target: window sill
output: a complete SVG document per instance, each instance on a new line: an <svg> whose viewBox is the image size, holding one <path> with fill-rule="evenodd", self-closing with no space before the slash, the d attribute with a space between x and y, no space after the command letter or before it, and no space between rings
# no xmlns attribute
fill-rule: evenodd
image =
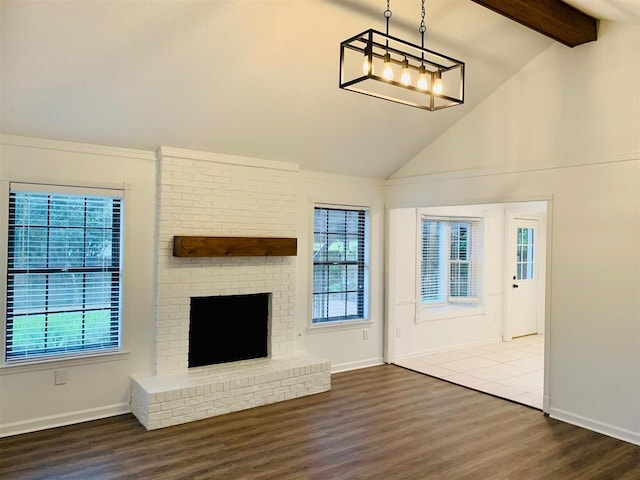
<svg viewBox="0 0 640 480"><path fill-rule="evenodd" d="M469 307L448 306L444 307L440 307L424 308L416 318L415 323L427 322L458 318L477 316L485 316L487 311L482 307Z"/></svg>
<svg viewBox="0 0 640 480"><path fill-rule="evenodd" d="M355 320L331 322L326 322L319 324L314 324L307 327L307 333L314 334L335 331L355 329L373 326L373 321L366 319L355 319Z"/></svg>
<svg viewBox="0 0 640 480"><path fill-rule="evenodd" d="M6 363L0 366L0 376L24 373L43 370L49 370L57 368L65 368L100 363L122 361L128 359L129 351L116 351L118 352L98 353L90 355L71 357L44 359L36 361L30 361Z"/></svg>

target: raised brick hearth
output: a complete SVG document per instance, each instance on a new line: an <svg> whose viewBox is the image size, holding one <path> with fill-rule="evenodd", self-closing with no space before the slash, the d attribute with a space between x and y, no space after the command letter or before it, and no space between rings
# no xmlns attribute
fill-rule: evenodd
<svg viewBox="0 0 640 480"><path fill-rule="evenodd" d="M330 390L330 363L312 355L302 354L288 354L276 359L257 359L192 369L182 374L132 379L132 410L141 423L148 429L156 429L281 401Z"/></svg>

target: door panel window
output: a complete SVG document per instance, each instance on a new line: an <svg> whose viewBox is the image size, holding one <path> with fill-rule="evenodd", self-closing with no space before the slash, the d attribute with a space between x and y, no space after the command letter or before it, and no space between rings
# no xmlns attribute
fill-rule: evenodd
<svg viewBox="0 0 640 480"><path fill-rule="evenodd" d="M516 271L516 280L530 280L534 279L534 228L517 228L517 248Z"/></svg>

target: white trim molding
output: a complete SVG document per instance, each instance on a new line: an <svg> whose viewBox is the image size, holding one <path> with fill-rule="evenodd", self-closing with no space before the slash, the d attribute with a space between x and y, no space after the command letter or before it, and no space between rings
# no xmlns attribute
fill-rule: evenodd
<svg viewBox="0 0 640 480"><path fill-rule="evenodd" d="M33 148L51 150L55 150L67 152L130 158L155 161L156 157L153 151L114 147L101 145L71 142L49 139L0 134L0 144L10 146Z"/></svg>
<svg viewBox="0 0 640 480"><path fill-rule="evenodd" d="M553 408L549 408L549 416L554 419L561 421L590 430L599 433L640 446L640 432L636 432L621 428L576 414L561 409Z"/></svg>
<svg viewBox="0 0 640 480"><path fill-rule="evenodd" d="M299 172L299 165L292 162L286 162L239 156L235 155L182 149L164 146L157 148L157 158L168 157L190 160L209 161L217 163L221 163L277 170L281 170Z"/></svg>
<svg viewBox="0 0 640 480"><path fill-rule="evenodd" d="M383 365L385 363L382 357L376 357L374 358L364 359L362 360L332 365L331 370L332 374L354 370L371 367Z"/></svg>
<svg viewBox="0 0 640 480"><path fill-rule="evenodd" d="M300 176L304 178L329 181L334 182L343 182L351 184L355 183L373 186L383 187L387 181L383 179L374 177L361 177L338 174L332 173L312 171L310 170L300 170Z"/></svg>
<svg viewBox="0 0 640 480"><path fill-rule="evenodd" d="M422 183L439 182L449 180L521 173L572 168L594 165L634 161L640 160L640 149L628 152L603 156L597 156L589 158L571 159L564 161L553 162L545 161L535 162L519 165L502 165L450 171L429 173L404 177L392 177L386 180L386 186L404 185Z"/></svg>
<svg viewBox="0 0 640 480"><path fill-rule="evenodd" d="M473 342L438 348L429 349L402 355L398 356L398 360L407 359L427 355L441 353L449 351L453 351L487 344L502 342L502 338L500 337L486 339L478 342Z"/></svg>
<svg viewBox="0 0 640 480"><path fill-rule="evenodd" d="M131 408L129 403L123 403L88 409L75 411L57 415L46 416L0 425L0 438L26 433L69 425L84 422L130 413Z"/></svg>

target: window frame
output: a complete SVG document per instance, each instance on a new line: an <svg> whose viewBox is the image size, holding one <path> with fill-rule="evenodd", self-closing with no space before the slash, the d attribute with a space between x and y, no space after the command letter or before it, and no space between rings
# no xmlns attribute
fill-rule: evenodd
<svg viewBox="0 0 640 480"><path fill-rule="evenodd" d="M343 205L320 203L312 203L311 209L310 244L311 267L309 276L310 280L309 307L309 330L324 330L332 328L339 328L371 323L370 317L370 209L366 206ZM318 317L320 320L314 318L314 299L317 294L325 294L329 292L315 292L314 274L316 265L335 264L337 262L316 262L314 258L316 211L320 209L344 211L359 211L363 216L363 244L362 261L348 261L337 263L341 265L354 265L360 262L362 270L359 275L363 281L361 294L362 299L358 314L342 317ZM329 232L317 232L319 233L330 234Z"/></svg>
<svg viewBox="0 0 640 480"><path fill-rule="evenodd" d="M15 367L60 362L67 363L74 360L106 355L110 356L123 354L122 294L123 290L124 222L124 189L120 188L81 186L68 186L38 183L4 182L5 187L2 201L3 213L0 219L3 223L7 240L2 247L2 268L4 275L4 293L1 306L5 316L1 331L2 337L2 357L0 357L0 367ZM84 300L87 287L91 282L87 280L86 273L105 273L111 276L109 294L109 330L116 329L115 333L108 333L108 342L97 342L85 346L55 349L46 347L31 354L10 353L10 321L12 316L9 290L11 286L10 279L12 275L30 273L37 269L39 274L46 275L58 273L79 273L83 275L82 286ZM108 266L85 266L86 255L82 255L83 267L64 267L22 268L14 269L11 264L11 214L10 209L11 197L14 192L40 194L49 196L54 195L74 195L84 197L97 197L118 199L118 211L112 212L111 220L117 223L109 227L113 236L111 244L112 256ZM87 207L86 202L83 208L83 224L80 228L83 233L83 246L86 245L86 235L88 227L86 223ZM83 312L93 310L83 301L82 308L73 311ZM48 223L44 227L48 233L53 226ZM51 258L51 252L47 249L47 258ZM47 215L51 214L47 205ZM51 313L47 306L47 312Z"/></svg>
<svg viewBox="0 0 640 480"><path fill-rule="evenodd" d="M444 216L434 215L418 210L416 226L416 321L436 320L445 318L471 316L483 313L482 288L483 288L482 265L483 248L482 241L484 221L482 217L458 216ZM438 227L446 229L446 234L438 233L443 238L439 239L438 250L442 260L439 277L444 290L440 301L426 302L422 300L423 232L423 224L426 221L441 222ZM473 240L467 260L461 262L468 265L475 283L473 294L465 297L451 297L451 265L456 262L450 258L451 240L451 228L453 224L468 223L470 227L468 236Z"/></svg>

